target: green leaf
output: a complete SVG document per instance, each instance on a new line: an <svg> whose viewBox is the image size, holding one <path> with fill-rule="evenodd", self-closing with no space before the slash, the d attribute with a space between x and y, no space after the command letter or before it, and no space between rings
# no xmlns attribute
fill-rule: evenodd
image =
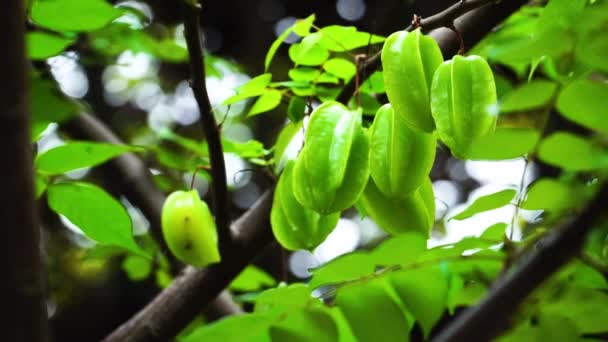
<svg viewBox="0 0 608 342"><path fill-rule="evenodd" d="M151 260L142 257L137 255L129 255L122 261L122 270L126 273L130 280L135 281L140 281L144 280L150 276L152 269L152 264Z"/></svg>
<svg viewBox="0 0 608 342"><path fill-rule="evenodd" d="M527 193L526 198L521 207L524 209L533 210L539 210L558 211L574 207L582 200L580 194L569 186L557 180L546 178L536 180Z"/></svg>
<svg viewBox="0 0 608 342"><path fill-rule="evenodd" d="M269 111L277 107L280 103L282 98L282 94L280 90L274 89L269 89L260 96L254 104L249 111L247 115L249 117Z"/></svg>
<svg viewBox="0 0 608 342"><path fill-rule="evenodd" d="M582 333L598 333L605 332L608 325L608 295L600 291L586 288L569 287L559 297L546 301L542 306L542 313L558 315L571 319Z"/></svg>
<svg viewBox="0 0 608 342"><path fill-rule="evenodd" d="M116 157L127 152L131 152L142 151L142 148L133 146L104 143L86 142L70 142L70 143L50 149L37 156L35 164L38 171L48 174L60 174L82 168L94 166Z"/></svg>
<svg viewBox="0 0 608 342"><path fill-rule="evenodd" d="M46 189L48 185L48 180L36 173L35 178L35 195L37 199L40 198Z"/></svg>
<svg viewBox="0 0 608 342"><path fill-rule="evenodd" d="M608 167L608 153L588 140L573 134L562 132L556 132L542 141L539 150L539 157L546 163L571 171L586 171L604 168Z"/></svg>
<svg viewBox="0 0 608 342"><path fill-rule="evenodd" d="M231 316L208 325L205 325L195 330L190 334L180 340L180 342L221 341L257 341L271 341L268 332L269 327L276 321L276 316L272 314L259 313L249 314Z"/></svg>
<svg viewBox="0 0 608 342"><path fill-rule="evenodd" d="M462 212L452 217L451 219L462 220L473 216L476 214L487 211L499 208L509 204L516 194L516 191L513 189L506 189L489 195L483 196L478 198Z"/></svg>
<svg viewBox="0 0 608 342"><path fill-rule="evenodd" d="M521 63L527 64L545 57L549 57L558 59L562 56L572 53L574 42L572 35L568 30L557 29L532 35L528 34L514 39L508 40L496 46L491 52L489 58L495 61L510 65Z"/></svg>
<svg viewBox="0 0 608 342"><path fill-rule="evenodd" d="M535 318L535 324L531 324L529 319L525 321L507 333L496 340L496 342L526 342L549 341L562 342L583 341L578 334L580 334L575 324L569 319L561 316L561 314L542 314Z"/></svg>
<svg viewBox="0 0 608 342"><path fill-rule="evenodd" d="M289 70L288 74L291 79L295 81L311 82L315 80L319 77L321 73L319 69L308 67L298 67Z"/></svg>
<svg viewBox="0 0 608 342"><path fill-rule="evenodd" d="M398 271L389 276L389 280L405 307L411 312L422 327L425 338L428 338L431 330L441 317L445 309L448 291L448 285L446 276L440 271L438 267L430 267L422 269L414 269Z"/></svg>
<svg viewBox="0 0 608 342"><path fill-rule="evenodd" d="M293 26L293 31L298 35L302 37L303 37L307 36L310 32L310 30L316 18L315 14L312 14L306 18L297 20L295 24Z"/></svg>
<svg viewBox="0 0 608 342"><path fill-rule="evenodd" d="M378 99L374 96L368 93L363 93L363 92L359 94L361 105L362 110L364 115L375 115L382 105ZM352 97L348 104L351 106L357 106L358 99L356 97Z"/></svg>
<svg viewBox="0 0 608 342"><path fill-rule="evenodd" d="M539 31L550 30L560 28L569 29L574 25L578 24L579 20L577 20L585 7L588 0L551 0L543 9L537 23L537 30Z"/></svg>
<svg viewBox="0 0 608 342"><path fill-rule="evenodd" d="M141 52L152 55L164 61L175 63L185 62L189 56L186 48L178 43L175 37L175 28L164 28L162 33L143 30L135 29L129 24L118 22L114 22L101 29L91 32L88 36L89 43L94 50L104 56L113 57L117 56L126 50L129 50L135 53ZM205 65L208 76L213 76L222 77L215 67L219 59L208 54L205 59ZM229 64L222 60L225 65Z"/></svg>
<svg viewBox="0 0 608 342"><path fill-rule="evenodd" d="M563 116L572 121L588 128L601 131L608 134L608 115L606 115L606 108L608 108L608 84L586 80L579 80L572 83L562 90L558 98L557 104L557 108Z"/></svg>
<svg viewBox="0 0 608 342"><path fill-rule="evenodd" d="M482 233L480 237L484 239L491 240L501 241L504 238L508 225L509 224L500 222L493 225L489 227Z"/></svg>
<svg viewBox="0 0 608 342"><path fill-rule="evenodd" d="M50 123L54 122L61 123L74 116L77 112L77 106L63 95L53 82L36 77L31 80L30 97L30 107L32 115L32 140L37 140L42 132L47 128Z"/></svg>
<svg viewBox="0 0 608 342"><path fill-rule="evenodd" d="M264 66L264 70L267 71L273 58L277 51L280 46L290 34L293 30L293 26L288 28L273 42L266 55L265 60Z"/></svg>
<svg viewBox="0 0 608 342"><path fill-rule="evenodd" d="M81 182L54 183L48 187L48 204L53 211L64 216L71 222L83 231L86 236L102 245L120 246L139 255L149 257L136 243L133 237L131 219L125 208L116 200L102 189L93 184Z"/></svg>
<svg viewBox="0 0 608 342"><path fill-rule="evenodd" d="M122 15L124 11L120 9L112 7L109 3L103 0L38 0L33 3L31 10L31 17L36 24L57 31L91 31L99 29L105 26L115 19Z"/></svg>
<svg viewBox="0 0 608 342"><path fill-rule="evenodd" d="M246 83L237 88L237 94L230 97L223 102L224 105L228 105L236 103L241 101L245 99L261 95L267 91L266 87L270 84L272 78L272 74L266 73L261 75L257 76L250 80Z"/></svg>
<svg viewBox="0 0 608 342"><path fill-rule="evenodd" d="M373 273L375 268L372 260L367 253L359 252L354 252L339 257L329 262L318 268L310 270L313 274L312 278L309 284L310 288L314 289L322 285L339 283L359 278Z"/></svg>
<svg viewBox="0 0 608 342"><path fill-rule="evenodd" d="M329 55L329 51L325 48L319 45L320 36L313 34L306 36L300 43L292 44L289 50L289 57L296 65L313 66L320 65L328 59Z"/></svg>
<svg viewBox="0 0 608 342"><path fill-rule="evenodd" d="M306 100L302 98L297 96L293 96L290 100L288 107L288 111L287 115L290 121L296 123L302 120L305 114L307 104Z"/></svg>
<svg viewBox="0 0 608 342"><path fill-rule="evenodd" d="M486 287L479 283L470 281L465 284L460 284L459 287L455 287L452 294L452 298L448 299L448 308L452 310L457 307L464 307L476 305L485 295L487 291ZM457 276L453 277L453 279L460 279L458 280L454 280L455 283L463 281L461 277Z"/></svg>
<svg viewBox="0 0 608 342"><path fill-rule="evenodd" d="M339 307L334 306L330 308L330 312L337 326L338 330L339 337L338 342L347 342L356 341L356 337L355 337L349 324Z"/></svg>
<svg viewBox="0 0 608 342"><path fill-rule="evenodd" d="M339 78L330 73L324 72L316 79L316 83L321 84L319 83L334 84L339 84L340 82Z"/></svg>
<svg viewBox="0 0 608 342"><path fill-rule="evenodd" d="M76 40L69 38L42 32L28 32L26 37L27 41L27 49L29 58L33 60L41 60L58 55Z"/></svg>
<svg viewBox="0 0 608 342"><path fill-rule="evenodd" d="M597 3L593 6L588 6L585 11L581 16L586 20L578 21L576 26L580 31L575 51L577 59L587 64L596 69L604 72L608 71L608 37L604 33L608 26L608 4L604 2L602 5Z"/></svg>
<svg viewBox="0 0 608 342"><path fill-rule="evenodd" d="M408 232L386 240L371 252L371 257L376 265L384 266L397 265L402 265L413 261L420 255L427 250L426 238L422 234L413 232Z"/></svg>
<svg viewBox="0 0 608 342"><path fill-rule="evenodd" d="M253 78L246 83L240 86L237 90L241 93L250 93L259 91L263 91L270 83L272 79L272 73L266 73L261 75L260 75Z"/></svg>
<svg viewBox="0 0 608 342"><path fill-rule="evenodd" d="M389 293L386 284L380 280L373 280L368 282L351 284L343 287L338 290L336 301L337 305L341 310L350 325L352 331L359 341L381 341L385 342L396 341L409 341L409 332L411 327L402 309Z"/></svg>
<svg viewBox="0 0 608 342"><path fill-rule="evenodd" d="M356 73L356 68L355 64L348 60L341 58L333 58L326 61L323 65L324 70L334 75L347 81L351 79Z"/></svg>
<svg viewBox="0 0 608 342"><path fill-rule="evenodd" d="M557 85L550 81L538 80L534 80L509 92L499 100L501 112L509 112L522 111L540 108L548 105L557 89Z"/></svg>
<svg viewBox="0 0 608 342"><path fill-rule="evenodd" d="M270 153L264 146L262 142L252 139L245 142L240 142L227 139L222 139L222 146L225 153L233 153L237 155L242 158L248 159L257 158L262 158ZM208 147L205 143L205 149Z"/></svg>
<svg viewBox="0 0 608 342"><path fill-rule="evenodd" d="M361 84L360 88L361 92L365 93L376 94L380 94L385 93L384 80L382 71L375 71L366 81Z"/></svg>
<svg viewBox="0 0 608 342"><path fill-rule="evenodd" d="M334 25L330 26L323 27L319 32L309 35L317 35L321 36L320 43L325 49L336 52L343 52L367 46L384 42L385 38L381 36L359 31L353 26L345 26Z"/></svg>
<svg viewBox="0 0 608 342"><path fill-rule="evenodd" d="M533 151L540 138L540 133L534 129L526 128L498 128L496 131L481 138L472 145L469 153L468 158L474 160L499 160L517 158L525 155Z"/></svg>
<svg viewBox="0 0 608 342"><path fill-rule="evenodd" d="M278 313L306 307L311 303L315 302L319 303L318 299L312 297L310 288L304 284L297 283L287 286L282 286L272 289L267 290L256 297L254 312L271 312Z"/></svg>
<svg viewBox="0 0 608 342"><path fill-rule="evenodd" d="M290 314L283 320L279 323L274 325L270 328L270 335L273 341L307 342L311 341L320 342L333 342L338 341L338 328L331 315L323 310L317 309L310 309L297 311Z"/></svg>
<svg viewBox="0 0 608 342"><path fill-rule="evenodd" d="M269 274L257 267L250 265L243 270L232 282L229 287L232 290L247 292L256 291L262 288L267 287L271 287L276 285L276 281Z"/></svg>

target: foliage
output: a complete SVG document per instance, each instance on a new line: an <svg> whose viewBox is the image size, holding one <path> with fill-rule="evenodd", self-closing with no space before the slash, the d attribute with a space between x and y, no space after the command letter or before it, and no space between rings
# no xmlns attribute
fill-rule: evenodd
<svg viewBox="0 0 608 342"><path fill-rule="evenodd" d="M421 331L426 340L435 333L440 320L453 318L458 309L475 305L512 262L586 202L606 179L608 167L608 120L604 117L608 102L608 43L605 32L608 25L608 3L601 1L550 0L546 6L524 6L464 56L444 60L434 40L420 31L395 33L386 39L350 26L317 27L315 14L295 22L270 45L264 63L264 72L235 87L234 94L216 105L216 117L223 118L219 108L244 107L245 117L225 115L227 121L267 120L264 114L282 112L287 120L271 147L253 138L243 141L223 135L222 150L278 177L272 215L272 229L278 242L288 250L313 249L321 244L351 207L363 218L369 216L389 236L379 244L350 252L311 270L311 278L304 282L279 283L263 270L249 265L229 287L254 306L252 312L210 324L198 323L180 340L303 341L406 341ZM114 247L124 256L122 268L134 282L154 274L160 287L168 286L172 278L167 258L148 233L134 234L134 222L124 203L91 179L73 180L73 172L95 167L129 152L141 155L155 168L157 185L167 193L186 188L182 177L197 173L208 180L209 156L207 141L174 126L143 133L129 145L73 140L37 153L35 167L37 196L99 246ZM35 28L27 34L29 59L38 61L80 50L82 40L95 60L115 63L124 50L144 54L157 61L180 64L189 57L176 27L165 27L160 36L147 27L142 12L100 0L33 0L27 14ZM450 244L430 247L429 236L445 222L434 222L435 204L430 176L437 141L462 160L505 160L519 158L556 168L558 177L543 177L530 184L501 190L479 197L445 220L465 220L499 208L516 207L512 222L491 224L483 233ZM513 327L499 341L573 339L608 332L608 284L601 270L575 260L535 291L512 319ZM66 97L44 71L31 73L32 142L40 142L53 123L63 125L85 107L79 100ZM382 46L382 70L370 74L347 105L336 102L346 85L361 77L356 53L371 45ZM184 261L200 266L220 260L215 249L215 226L206 206L198 212L211 230L196 238L204 252L214 256L184 257L169 240L169 247ZM608 262L606 229L592 235L584 251L603 263ZM276 57L290 33L300 38L287 49L292 64L284 80L273 68ZM511 239L521 210L543 211L536 222L524 224L521 240ZM218 57L210 57L206 66L210 77L235 67ZM567 122L578 130L555 129L558 120ZM129 25L124 17L137 18Z"/></svg>

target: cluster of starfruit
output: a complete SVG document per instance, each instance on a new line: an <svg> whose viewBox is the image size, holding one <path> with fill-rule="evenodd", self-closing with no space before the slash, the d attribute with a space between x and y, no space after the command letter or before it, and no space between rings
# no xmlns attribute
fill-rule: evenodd
<svg viewBox="0 0 608 342"><path fill-rule="evenodd" d="M296 160L288 162L281 175L275 193L271 217L272 228L276 238L287 250L312 249L319 245L335 227L342 211L355 205L388 233L393 234L415 231L428 235L434 222L435 202L429 174L433 165L438 137L458 158L466 158L472 145L482 137L494 131L497 119L491 108L496 103L496 92L492 72L486 61L478 56L456 56L445 63L439 47L433 39L424 35L418 29L412 32L403 31L392 34L385 42L381 55L385 87L389 103L379 108L369 129L363 127L361 110L350 110L340 103L331 101L324 103L312 111L305 135L305 143Z"/></svg>

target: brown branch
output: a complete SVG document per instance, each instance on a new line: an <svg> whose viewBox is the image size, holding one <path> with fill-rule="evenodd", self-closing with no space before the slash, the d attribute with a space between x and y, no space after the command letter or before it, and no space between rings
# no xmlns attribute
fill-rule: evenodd
<svg viewBox="0 0 608 342"><path fill-rule="evenodd" d="M268 221L272 199L272 189L269 189L263 197L243 216L233 224L233 231L237 232L223 254L221 263L208 268L195 270L191 269L173 282L171 286L160 294L140 312L106 338L106 341L164 341L174 336L189 323L202 307L221 292L245 266L266 246L273 240ZM465 37L466 43L472 45L501 21L521 6L526 1L520 0L503 1L500 5L481 8L456 20L456 26ZM432 35L439 43L445 56L452 55L458 50L460 42L450 29L434 31ZM369 61L362 69L372 71ZM379 58L375 58L378 62L374 70L379 67Z"/></svg>
<svg viewBox="0 0 608 342"><path fill-rule="evenodd" d="M3 180L2 203L0 211L0 220L3 226L2 237L0 241L0 259L3 263L2 279L0 283L0 301L6 314L3 319L2 339L8 341L48 341L47 317L43 276L43 266L41 261L38 217L34 199L33 172L30 121L28 113L28 101L27 72L25 50L25 20L23 2L18 0L4 2L0 17L0 42L3 48L0 58L0 74L4 78L0 84L0 153L4 165L0 170L0 176Z"/></svg>
<svg viewBox="0 0 608 342"><path fill-rule="evenodd" d="M486 297L476 306L468 309L459 316L432 341L438 342L459 341L490 341L510 327L510 318L527 296L545 280L578 254L583 245L587 234L597 222L598 218L603 215L603 210L608 199L608 185L603 185L600 191L595 198L583 211L578 217L572 219L539 242L537 248L524 256L522 261L514 266L514 270L498 280L492 287Z"/></svg>
<svg viewBox="0 0 608 342"><path fill-rule="evenodd" d="M189 4L190 1L181 0L182 10L184 21L185 36L190 58L189 59L192 80L191 85L194 95L199 107L201 118L200 122L207 141L210 158L211 174L212 179L211 188L213 210L218 231L221 253L228 246L230 235L229 227L230 223L230 207L223 151L220 138L220 132L216 123L206 88L204 55L199 27L200 13L200 8Z"/></svg>
<svg viewBox="0 0 608 342"><path fill-rule="evenodd" d="M516 0L502 1L496 5L494 0L463 0L451 6L438 14L420 20L420 24L424 32L430 32L429 34L438 41L445 58L450 58L459 51L460 43L456 33L447 28L453 25L463 37L465 46L473 46L485 36L491 29L528 1L524 0ZM371 57L358 68L359 84L363 83L373 72L381 68L381 51ZM346 104L356 91L355 82L351 81L346 85L338 96L337 101ZM411 24L404 30L409 31L413 30L415 25Z"/></svg>

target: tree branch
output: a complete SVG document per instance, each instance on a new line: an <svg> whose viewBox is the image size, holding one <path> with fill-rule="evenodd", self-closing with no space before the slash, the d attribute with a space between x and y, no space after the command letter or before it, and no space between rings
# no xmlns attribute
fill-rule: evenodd
<svg viewBox="0 0 608 342"><path fill-rule="evenodd" d="M221 253L227 248L230 237L229 227L230 223L230 207L226 176L225 165L219 130L215 120L206 87L206 79L204 55L199 27L200 7L188 4L195 1L180 0L182 7L184 22L185 36L190 58L189 59L192 80L191 85L194 95L199 107L201 118L200 122L207 141L210 158L211 174L212 180L211 184L212 202L218 233Z"/></svg>
<svg viewBox="0 0 608 342"><path fill-rule="evenodd" d="M584 243L587 234L602 215L605 204L608 200L608 185L604 184L595 198L583 211L578 217L572 219L539 242L537 248L526 255L522 261L515 265L512 272L508 273L494 284L488 294L477 306L467 309L432 341L438 342L459 341L488 341L504 332L510 325L509 319L526 297L544 281L561 267L578 254Z"/></svg>
<svg viewBox="0 0 608 342"><path fill-rule="evenodd" d="M0 41L4 50L0 55L0 74L4 78L0 85L0 152L4 165L0 170L0 176L3 180L2 203L0 207L0 220L3 226L2 238L0 242L0 259L3 263L2 281L0 281L0 300L7 315L3 319L2 339L9 341L48 341L47 315L45 301L45 289L39 242L39 224L34 198L32 151L28 102L27 72L25 50L25 20L23 2L18 0L4 2L0 17Z"/></svg>
<svg viewBox="0 0 608 342"><path fill-rule="evenodd" d="M453 24L463 37L465 46L473 46L498 24L523 5L529 0L516 0L502 1L497 4L492 0L463 0L432 16L419 20L423 31L428 32L439 44L445 58L451 58L459 50L460 42L453 30L446 28ZM381 51L379 51L358 68L359 81L361 85L374 71L381 69ZM351 80L343 89L337 97L337 101L346 104L355 92L355 81ZM414 29L414 25L410 24L405 30L410 31Z"/></svg>
<svg viewBox="0 0 608 342"><path fill-rule="evenodd" d="M265 194L249 211L233 224L234 237L222 256L222 262L205 269L190 269L173 282L171 286L161 293L139 313L108 336L105 341L164 341L174 336L185 327L197 313L199 309L204 306L232 281L235 276L267 245L273 240L268 220L271 206L273 189L268 189ZM503 1L500 5L487 6L464 15L456 21L457 28L463 32L467 44L473 45L495 26L520 7L526 1L522 0ZM456 35L449 29L434 30L432 35L439 43L444 56L451 56L458 50L460 43ZM372 68L368 62L364 68ZM345 93L352 94L354 84L350 91ZM378 63L373 70L379 68L379 57ZM361 75L369 75L368 71Z"/></svg>

